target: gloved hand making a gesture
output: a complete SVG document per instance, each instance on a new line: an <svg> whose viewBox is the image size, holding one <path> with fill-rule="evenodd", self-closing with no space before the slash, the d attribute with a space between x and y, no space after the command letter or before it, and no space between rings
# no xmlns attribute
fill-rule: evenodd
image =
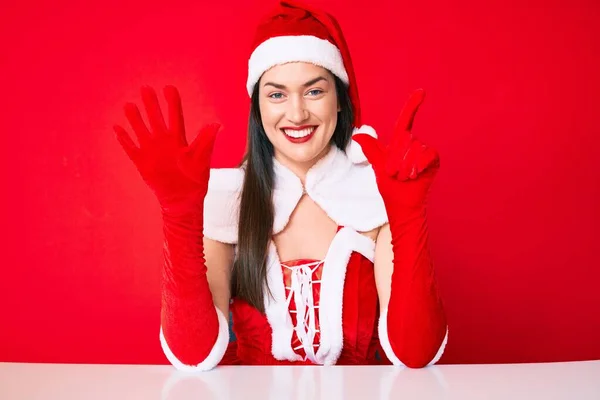
<svg viewBox="0 0 600 400"><path fill-rule="evenodd" d="M175 87L169 86L163 90L168 106L168 126L164 119L155 91L148 87L142 88L142 99L148 117L149 128L144 122L137 106L131 103L125 104L125 114L139 142L139 147L135 145L127 131L118 125L114 127L119 142L138 170L142 178L154 193L159 202L162 212L165 242L161 292L162 297L160 338L165 355L176 368L186 370L204 370L212 368L220 361L226 349L229 338L227 318L214 305L207 278L207 271L203 250L203 209L210 173L210 162L216 135L220 126L216 123L205 126L191 144L187 145L180 95Z"/></svg>
<svg viewBox="0 0 600 400"><path fill-rule="evenodd" d="M422 367L437 361L441 355L447 339L446 315L437 291L432 260L429 251L426 206L427 195L440 164L437 152L417 139L411 131L415 115L424 98L424 92L418 89L410 98L400 115L389 146L385 148L377 139L365 134L357 134L352 137L359 144L373 168L379 190L386 208L392 240L393 264L390 299L386 309L382 309L379 333L380 339L387 356L394 364L412 367Z"/></svg>

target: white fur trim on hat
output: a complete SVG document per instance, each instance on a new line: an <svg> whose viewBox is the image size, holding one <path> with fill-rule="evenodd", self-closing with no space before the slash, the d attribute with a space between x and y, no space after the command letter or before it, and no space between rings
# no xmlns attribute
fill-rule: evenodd
<svg viewBox="0 0 600 400"><path fill-rule="evenodd" d="M346 153L348 157L353 163L358 164L368 161L361 147L358 143L353 140L351 140L346 149ZM363 125L359 128L354 127L353 131L352 136L359 134L367 134L377 139L377 134L375 130L371 126Z"/></svg>
<svg viewBox="0 0 600 400"><path fill-rule="evenodd" d="M258 82L262 74L274 66L291 62L308 62L320 66L329 70L343 81L347 86L349 82L348 76L344 66L343 58L338 48L329 41L312 36L306 35L299 36L283 36L273 37L260 44L253 52L249 60L248 69L247 90L249 95L251 95L255 84Z"/></svg>

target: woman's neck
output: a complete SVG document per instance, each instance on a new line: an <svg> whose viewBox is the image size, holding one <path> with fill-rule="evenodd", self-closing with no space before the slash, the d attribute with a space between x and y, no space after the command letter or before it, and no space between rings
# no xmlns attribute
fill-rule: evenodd
<svg viewBox="0 0 600 400"><path fill-rule="evenodd" d="M317 162L328 154L331 148L331 145L326 146L322 152L312 159L308 161L303 162L299 162L281 155L276 152L275 159L281 164L287 168L297 176L301 181L303 185L305 184L306 176L308 172Z"/></svg>

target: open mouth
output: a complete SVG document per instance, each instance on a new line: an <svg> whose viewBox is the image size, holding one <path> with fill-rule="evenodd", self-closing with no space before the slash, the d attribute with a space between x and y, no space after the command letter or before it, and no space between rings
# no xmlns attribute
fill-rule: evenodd
<svg viewBox="0 0 600 400"><path fill-rule="evenodd" d="M317 127L313 126L314 127L310 127L303 129L299 130L287 129L282 129L283 132L287 135L293 138L300 138L305 137L311 134L315 131Z"/></svg>
<svg viewBox="0 0 600 400"><path fill-rule="evenodd" d="M314 134L318 127L319 126L310 126L308 127L304 127L301 129L281 129L287 139L295 143L302 143L308 141Z"/></svg>

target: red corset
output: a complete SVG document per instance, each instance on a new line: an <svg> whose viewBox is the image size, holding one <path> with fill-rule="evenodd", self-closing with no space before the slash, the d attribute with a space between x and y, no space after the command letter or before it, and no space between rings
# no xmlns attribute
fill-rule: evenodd
<svg viewBox="0 0 600 400"><path fill-rule="evenodd" d="M291 319L295 328L291 340L291 347L304 361L277 360L272 354L272 330L266 315L262 313L242 300L233 298L230 307L233 318L233 330L236 335L237 341L231 343L220 365L237 364L251 365L296 364L315 364L312 360L311 345L316 353L320 343L320 326L318 312L321 295L320 282L322 270L328 266L322 262L304 259L290 261L281 263L286 297ZM343 347L335 364L389 364L381 349L377 333L377 325L379 314L379 305L372 262L359 253L352 252L344 275L342 317ZM303 305L303 311L295 308L298 304ZM381 357L382 362L375 357L377 351ZM297 324L300 316L301 324Z"/></svg>

